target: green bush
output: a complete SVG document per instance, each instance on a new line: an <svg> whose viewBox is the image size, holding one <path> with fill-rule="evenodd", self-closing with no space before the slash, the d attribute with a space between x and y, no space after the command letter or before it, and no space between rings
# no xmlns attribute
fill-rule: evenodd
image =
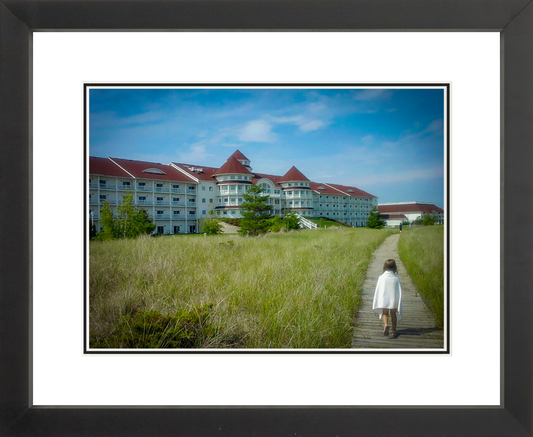
<svg viewBox="0 0 533 437"><path fill-rule="evenodd" d="M207 304L202 306L196 307L189 311L182 310L175 314L164 315L154 310L141 310L132 315L123 316L113 332L106 338L91 338L91 348L127 348L131 349L146 348L193 348L204 347L208 341L216 335L218 329L210 324L210 316L214 304Z"/></svg>

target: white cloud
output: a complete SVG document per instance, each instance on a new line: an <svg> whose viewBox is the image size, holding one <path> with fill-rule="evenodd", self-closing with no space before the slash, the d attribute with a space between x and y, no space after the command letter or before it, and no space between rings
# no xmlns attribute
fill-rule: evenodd
<svg viewBox="0 0 533 437"><path fill-rule="evenodd" d="M391 95L391 91L386 89L368 89L360 91L356 91L353 98L357 101L369 101L379 99L385 99Z"/></svg>
<svg viewBox="0 0 533 437"><path fill-rule="evenodd" d="M242 128L238 134L238 139L242 141L257 142L264 142L271 143L277 141L277 136L272 130L272 125L265 120L254 120L249 122Z"/></svg>
<svg viewBox="0 0 533 437"><path fill-rule="evenodd" d="M298 126L302 132L308 132L316 130L322 128L327 124L323 121L318 119L311 119L302 115L295 115L297 116L283 117L277 117L267 116L269 120L275 123L286 124L292 124Z"/></svg>
<svg viewBox="0 0 533 437"><path fill-rule="evenodd" d="M212 155L206 151L206 144L202 142L197 143L193 144L189 147L189 150L185 152L177 151L177 159L174 160L177 162L192 164L196 164L200 163L208 157Z"/></svg>
<svg viewBox="0 0 533 437"><path fill-rule="evenodd" d="M370 185L380 183L394 183L411 181L416 180L425 180L438 178L443 176L443 166L437 166L429 168L421 168L396 172L389 171L367 176L364 176L357 179L357 183L363 185Z"/></svg>
<svg viewBox="0 0 533 437"><path fill-rule="evenodd" d="M319 129L325 125L324 121L318 120L314 120L307 122L304 124L300 125L300 130L304 131L302 132L306 132L313 131Z"/></svg>

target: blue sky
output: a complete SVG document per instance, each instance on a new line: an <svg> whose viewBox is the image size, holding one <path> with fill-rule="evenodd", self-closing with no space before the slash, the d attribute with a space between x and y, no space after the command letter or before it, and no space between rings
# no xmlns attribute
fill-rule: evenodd
<svg viewBox="0 0 533 437"><path fill-rule="evenodd" d="M89 152L90 156L113 157L167 163L171 161L207 166L219 167L237 148L250 159L253 170L260 173L283 175L293 164L312 181L354 186L379 197L379 203L414 201L428 201L444 208L444 91L439 89L137 89L90 89Z"/></svg>

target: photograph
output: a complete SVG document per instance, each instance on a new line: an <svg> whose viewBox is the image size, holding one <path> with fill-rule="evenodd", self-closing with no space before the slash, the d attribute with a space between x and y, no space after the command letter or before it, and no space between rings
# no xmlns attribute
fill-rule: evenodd
<svg viewBox="0 0 533 437"><path fill-rule="evenodd" d="M85 84L86 272L85 301L86 353L134 351L327 351L350 352L403 351L446 353L449 349L447 244L449 240L448 169L449 84L189 85Z"/></svg>

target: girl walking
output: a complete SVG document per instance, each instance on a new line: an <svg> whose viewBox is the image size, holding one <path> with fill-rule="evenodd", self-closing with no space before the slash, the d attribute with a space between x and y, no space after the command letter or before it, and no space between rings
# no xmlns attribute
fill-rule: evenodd
<svg viewBox="0 0 533 437"><path fill-rule="evenodd" d="M394 259L388 259L384 264L383 269L383 273L379 276L376 287L373 303L373 310L380 315L384 325L383 334L388 337L389 331L388 320L390 316L392 327L392 334L394 338L398 338L397 329L397 323L402 319L402 297L400 280L397 274L397 267Z"/></svg>

